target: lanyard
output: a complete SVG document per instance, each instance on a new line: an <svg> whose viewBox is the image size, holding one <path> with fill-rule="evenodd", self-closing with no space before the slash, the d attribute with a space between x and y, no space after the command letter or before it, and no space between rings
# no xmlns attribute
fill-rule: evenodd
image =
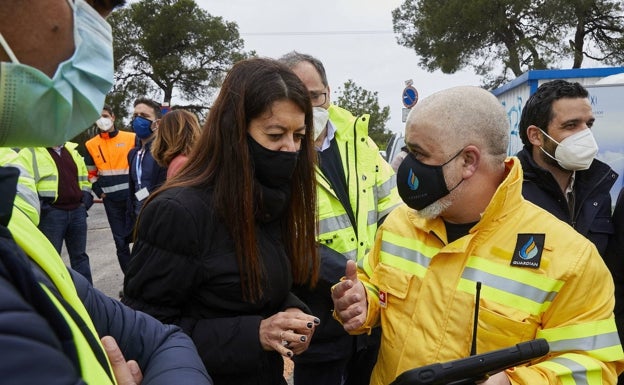
<svg viewBox="0 0 624 385"><path fill-rule="evenodd" d="M142 162L145 151L145 150L146 149L142 148L138 151L137 155L136 170L137 180L137 184L139 189L141 188L142 170Z"/></svg>

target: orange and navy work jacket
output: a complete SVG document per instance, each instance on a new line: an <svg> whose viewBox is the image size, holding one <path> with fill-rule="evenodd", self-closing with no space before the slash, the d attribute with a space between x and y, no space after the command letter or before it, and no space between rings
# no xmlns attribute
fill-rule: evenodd
<svg viewBox="0 0 624 385"><path fill-rule="evenodd" d="M127 156L129 152L135 145L136 137L134 133L116 130L110 133L100 133L86 142L85 145L89 153L85 160L88 170L89 176L89 180L92 184L93 192L100 198L104 192L107 199L117 201L126 200L128 196L129 186L128 180L129 168Z"/></svg>

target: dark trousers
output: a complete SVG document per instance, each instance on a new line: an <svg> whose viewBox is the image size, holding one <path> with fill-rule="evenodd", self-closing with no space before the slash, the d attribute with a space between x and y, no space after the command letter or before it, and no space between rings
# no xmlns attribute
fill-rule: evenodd
<svg viewBox="0 0 624 385"><path fill-rule="evenodd" d="M73 210L63 210L50 207L43 211L40 219L39 228L44 235L48 238L60 255L64 240L69 257L71 267L86 278L92 284L92 277L90 269L89 257L86 252L87 224L87 213L84 205L80 205L79 207Z"/></svg>
<svg viewBox="0 0 624 385"><path fill-rule="evenodd" d="M127 202L126 200L116 201L104 198L103 201L104 207L116 247L116 252L120 267L123 273L125 273L131 256L130 251L129 242L127 241L130 229L128 222Z"/></svg>
<svg viewBox="0 0 624 385"><path fill-rule="evenodd" d="M294 370L294 385L369 385L372 370L376 362L379 349L381 330L380 328L374 328L371 336L354 336L353 343L352 354L348 359L309 363L296 362ZM362 337L367 341L364 345L362 342Z"/></svg>

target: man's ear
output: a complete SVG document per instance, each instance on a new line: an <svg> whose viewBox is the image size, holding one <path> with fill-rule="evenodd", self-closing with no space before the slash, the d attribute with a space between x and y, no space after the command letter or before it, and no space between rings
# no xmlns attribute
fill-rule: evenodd
<svg viewBox="0 0 624 385"><path fill-rule="evenodd" d="M464 179L468 178L474 174L478 168L481 158L481 153L479 148L473 145L467 145L464 149L461 155L463 162L463 168L462 175Z"/></svg>
<svg viewBox="0 0 624 385"><path fill-rule="evenodd" d="M527 129L527 137L530 143L535 147L539 147L543 146L543 134L540 129L536 126L534 125L530 125Z"/></svg>

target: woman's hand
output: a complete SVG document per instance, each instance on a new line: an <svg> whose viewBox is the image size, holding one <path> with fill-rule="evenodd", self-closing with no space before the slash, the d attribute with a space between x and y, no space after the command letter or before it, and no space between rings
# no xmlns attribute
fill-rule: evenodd
<svg viewBox="0 0 624 385"><path fill-rule="evenodd" d="M259 335L261 344L264 350L274 350L284 356L292 357L296 354L302 354L308 347L315 328L321 322L318 318L307 314L296 308L290 308L283 312L280 312L268 318L261 321L260 326Z"/></svg>

